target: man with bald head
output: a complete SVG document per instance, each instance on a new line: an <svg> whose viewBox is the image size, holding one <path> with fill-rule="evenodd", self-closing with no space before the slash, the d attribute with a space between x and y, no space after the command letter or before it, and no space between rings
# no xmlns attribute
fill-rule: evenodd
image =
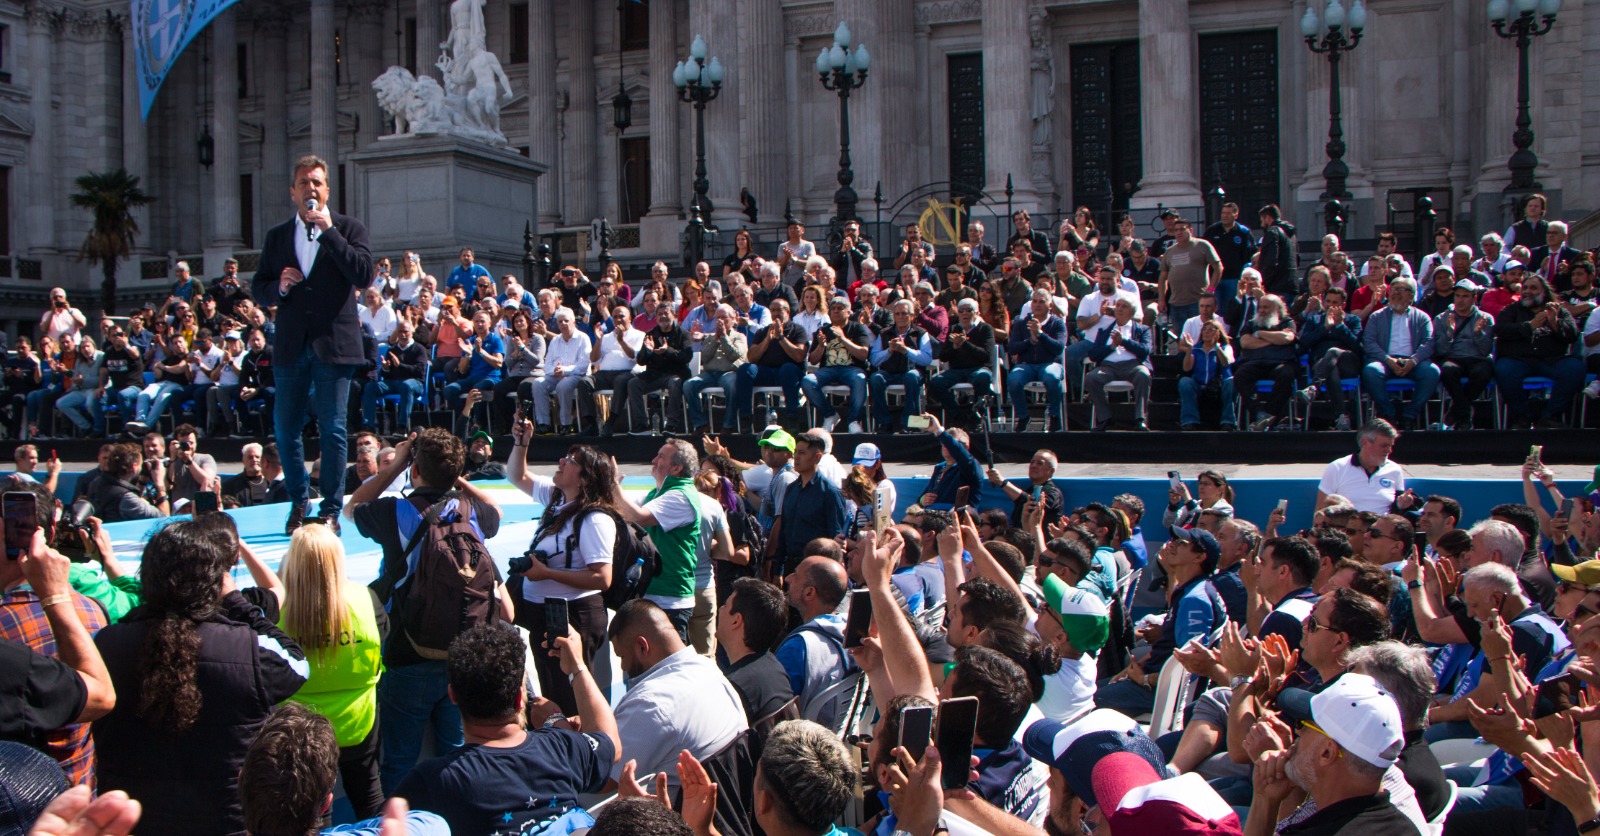
<svg viewBox="0 0 1600 836"><path fill-rule="evenodd" d="M840 608L849 590L849 582L844 565L822 555L805 558L785 580L788 601L801 615L803 622L779 647L776 656L787 673L792 691L799 699L799 705L804 707L817 695L849 674L856 666L843 647L846 619ZM831 726L838 706L826 706L817 721Z"/></svg>
<svg viewBox="0 0 1600 836"><path fill-rule="evenodd" d="M613 709L626 762L636 764L636 776L665 771L673 788L678 785L677 766L679 753L686 750L702 761L723 749L749 727L740 697L712 660L698 654L681 639L677 629L660 607L646 599L636 599L621 606L608 628L608 639L627 681L628 690ZM613 767L612 778L618 780L625 762Z"/></svg>

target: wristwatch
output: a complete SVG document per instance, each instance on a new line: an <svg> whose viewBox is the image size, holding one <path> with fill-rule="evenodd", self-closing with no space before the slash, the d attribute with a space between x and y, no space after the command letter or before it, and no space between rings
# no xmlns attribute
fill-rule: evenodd
<svg viewBox="0 0 1600 836"><path fill-rule="evenodd" d="M1413 590L1421 588L1423 585L1420 580L1412 580L1406 583L1407 590Z"/></svg>
<svg viewBox="0 0 1600 836"><path fill-rule="evenodd" d="M1587 834L1600 829L1600 816L1577 824L1577 832L1580 834Z"/></svg>

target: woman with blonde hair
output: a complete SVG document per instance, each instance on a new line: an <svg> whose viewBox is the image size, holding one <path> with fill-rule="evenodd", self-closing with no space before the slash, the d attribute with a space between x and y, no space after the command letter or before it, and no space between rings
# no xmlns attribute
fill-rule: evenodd
<svg viewBox="0 0 1600 836"><path fill-rule="evenodd" d="M325 716L332 724L339 747L339 770L358 821L379 815L384 801L379 772L376 686L382 671L381 647L388 631L388 617L372 590L347 579L343 544L329 526L304 526L294 533L280 569L286 590L279 626L303 648L312 671L306 683L291 699Z"/></svg>
<svg viewBox="0 0 1600 836"><path fill-rule="evenodd" d="M399 268L395 276L397 297L402 301L408 304L416 298L417 291L421 288L423 279L427 276L421 265L419 255L413 251L407 251L403 257Z"/></svg>

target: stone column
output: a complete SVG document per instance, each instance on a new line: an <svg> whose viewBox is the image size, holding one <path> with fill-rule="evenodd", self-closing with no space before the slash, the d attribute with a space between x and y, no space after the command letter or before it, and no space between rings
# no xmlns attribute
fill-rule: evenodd
<svg viewBox="0 0 1600 836"><path fill-rule="evenodd" d="M1132 208L1152 208L1158 205L1200 207L1201 199L1196 170L1197 95L1194 81L1195 37L1190 27L1188 0L1139 0L1141 110L1143 179L1130 204Z"/></svg>
<svg viewBox="0 0 1600 836"><path fill-rule="evenodd" d="M445 39L447 33L442 30L443 0L416 0L415 10L416 24L416 48L417 62L416 75L428 74L442 81L442 76L435 64L440 55L441 49L440 45ZM588 5L581 2L573 5Z"/></svg>
<svg viewBox="0 0 1600 836"><path fill-rule="evenodd" d="M349 50L355 56L353 77L349 80L354 83L358 106L357 110L358 130L355 144L358 149L367 147L380 135L385 133L383 113L377 102L376 95L370 85L384 70L382 50L374 47L384 42L383 31L384 18L388 3L383 0L357 0L352 5L358 37L350 43L363 45L358 49Z"/></svg>
<svg viewBox="0 0 1600 836"><path fill-rule="evenodd" d="M54 12L42 4L31 3L26 6L27 26L28 85L31 97L30 112L33 123L33 132L29 147L30 172L29 185L36 201L27 213L26 244L28 252L38 255L53 253L56 247L54 215L58 192L55 176L59 169L52 161L55 150L55 136L53 118L53 57L56 53L55 36L59 22Z"/></svg>
<svg viewBox="0 0 1600 836"><path fill-rule="evenodd" d="M648 113L651 151L649 216L669 218L675 222L682 217L686 203L682 170L683 155L680 148L679 109L685 107L678 100L672 77L676 62L683 57L678 55L675 4L670 2L656 2L649 6L649 92Z"/></svg>
<svg viewBox="0 0 1600 836"><path fill-rule="evenodd" d="M737 9L745 0L692 0L690 35L703 34L708 46L708 58L717 57L727 72L719 97L706 105L705 116L707 170L713 211L707 220L720 227L736 228L740 218L738 195L742 183L740 179L740 156L744 146L741 140L740 95L748 80L742 76L744 65L739 59L741 35L736 21Z"/></svg>
<svg viewBox="0 0 1600 836"><path fill-rule="evenodd" d="M122 166L130 174L141 178L140 184L147 192L151 185L144 179L148 172L148 145L147 130L142 114L133 41L136 24L129 22L124 25L122 65ZM132 214L142 233L136 237L133 250L135 254L148 251L150 229L148 208L140 207L132 210Z"/></svg>
<svg viewBox="0 0 1600 836"><path fill-rule="evenodd" d="M781 219L784 203L788 196L789 136L782 108L774 105L786 101L786 79L791 48L784 41L783 12L780 0L744 0L738 4L737 28L742 46L740 66L741 76L734 80L737 108L743 116L743 184L756 199L762 224ZM779 65L771 59L782 51L786 61Z"/></svg>
<svg viewBox="0 0 1600 836"><path fill-rule="evenodd" d="M806 91L807 86L821 86L814 67L818 50L832 45L832 34L839 21L849 24L853 45L867 45L872 63L864 86L849 93L851 155L854 178L852 186L858 194L857 215L872 208L871 197L876 183L883 181L885 194L899 194L905 187L888 176L889 157L884 124L894 125L895 95L906 95L907 88L890 87L897 75L894 63L899 61L909 85L909 22L905 36L906 51L897 53L882 33L883 20L891 15L887 7L898 4L901 0L836 0L824 40L805 44L798 54L799 101L817 94ZM816 175L801 174L811 196L826 206L816 219L819 223L834 216L833 198L837 185L838 98L834 92L820 91L825 107L817 111L823 131L811 134L822 137L815 151L803 158L816 168ZM789 123L799 137L805 135L793 118ZM808 237L820 241L824 233L812 230ZM796 215L806 219L797 206Z"/></svg>
<svg viewBox="0 0 1600 836"><path fill-rule="evenodd" d="M574 2L567 7L571 15L569 47L568 120L568 152L563 168L568 199L566 217L568 223L587 224L598 215L597 169L598 155L597 96L598 92L594 59L595 49L595 5L588 2Z"/></svg>
<svg viewBox="0 0 1600 836"><path fill-rule="evenodd" d="M237 39L236 30L237 10L230 7L211 21L211 64L213 75L211 85L214 95L211 131L215 147L212 183L213 191L213 227L209 249L228 254L234 249L242 246L240 199L239 101L237 87ZM215 263L208 252L207 271L220 275L220 259Z"/></svg>
<svg viewBox="0 0 1600 836"><path fill-rule="evenodd" d="M529 140L530 158L549 167L548 171L538 178L538 226L542 228L558 226L561 221L559 158L559 133L553 128L557 121L556 52L554 0L531 0L528 22L529 61L528 78Z"/></svg>
<svg viewBox="0 0 1600 836"><path fill-rule="evenodd" d="M878 30L869 41L856 37L855 42L867 45L872 62L865 90L874 90L878 104L868 107L866 100L858 101L852 94L852 150L874 140L879 146L879 177L865 177L858 166L854 186L858 196L857 215L871 212L874 187L880 177L886 195L897 196L924 182L919 175L919 157L926 157L927 135L919 128L925 116L910 115L902 119L889 116L909 104L911 114L923 114L928 106L928 100L921 96L906 104L906 97L917 95L919 88L914 43L915 16L913 0L877 0ZM1009 6L1013 0L984 0L985 12L994 4ZM1025 22L1026 15L1024 10L1015 13ZM865 131L859 142L853 134ZM1021 9L1025 0L1014 0Z"/></svg>
<svg viewBox="0 0 1600 836"><path fill-rule="evenodd" d="M256 188L261 196L258 228L264 231L287 219L291 210L288 206L287 192L291 184L290 157L287 129L287 33L291 20L289 12L275 3L257 7L255 26L260 83L259 88L262 92L262 127L261 172ZM264 240L259 234L256 240Z"/></svg>
<svg viewBox="0 0 1600 836"><path fill-rule="evenodd" d="M914 26L913 47L916 86L915 93L916 111L914 147L917 164L915 175L917 184L932 182L931 140L933 131L931 86L932 70L929 42L930 26L926 20L917 20Z"/></svg>
<svg viewBox="0 0 1600 836"><path fill-rule="evenodd" d="M311 54L311 151L327 162L330 183L338 183L339 147L337 124L337 83L335 59L335 15L334 0L310 0Z"/></svg>
<svg viewBox="0 0 1600 836"><path fill-rule="evenodd" d="M803 64L804 59L799 55L799 40L785 32L783 39L784 66L783 71L784 101L794 102L799 100L800 85L811 78L809 64ZM796 153L783 159L788 197L785 202L803 199L806 183L801 173L801 166L794 163L802 156L797 148ZM772 207L772 218L783 218L783 202ZM803 141L802 134L795 130L794 134L797 145ZM790 124L784 119L784 129L786 136L791 130Z"/></svg>
<svg viewBox="0 0 1600 836"><path fill-rule="evenodd" d="M1037 209L1031 176L1031 135L1028 6L1026 0L988 0L983 4L982 15L986 180L986 190L994 199L1003 199L1008 176L1015 188L1014 204L1016 208ZM1144 13L1141 8L1141 27L1144 23Z"/></svg>

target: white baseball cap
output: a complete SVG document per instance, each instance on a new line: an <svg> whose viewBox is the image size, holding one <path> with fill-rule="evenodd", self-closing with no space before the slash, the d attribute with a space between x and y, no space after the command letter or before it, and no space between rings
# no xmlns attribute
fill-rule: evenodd
<svg viewBox="0 0 1600 836"><path fill-rule="evenodd" d="M851 463L856 465L871 466L880 462L882 458L881 450L876 445L866 441L856 446Z"/></svg>
<svg viewBox="0 0 1600 836"><path fill-rule="evenodd" d="M1278 705L1285 715L1303 722L1308 721L1353 755L1374 766L1388 767L1394 764L1404 744L1402 720L1395 700L1370 676L1345 672L1317 694L1298 689L1287 689L1279 696Z"/></svg>

